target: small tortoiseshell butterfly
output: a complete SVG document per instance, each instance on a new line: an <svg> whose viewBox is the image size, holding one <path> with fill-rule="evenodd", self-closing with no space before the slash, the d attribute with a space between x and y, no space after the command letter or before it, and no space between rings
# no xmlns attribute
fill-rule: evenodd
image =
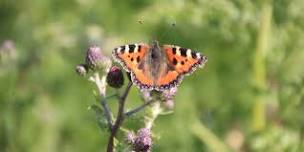
<svg viewBox="0 0 304 152"><path fill-rule="evenodd" d="M178 47L180 46L168 45L163 45L161 48L156 40L151 46L143 43L126 45L118 47L114 49L113 54L114 59L120 63L128 73L129 71L131 75L132 82L141 89L153 90L162 91L176 87L181 81L184 75L188 75L192 73L198 66L203 66L207 61L207 57L189 49Z"/></svg>

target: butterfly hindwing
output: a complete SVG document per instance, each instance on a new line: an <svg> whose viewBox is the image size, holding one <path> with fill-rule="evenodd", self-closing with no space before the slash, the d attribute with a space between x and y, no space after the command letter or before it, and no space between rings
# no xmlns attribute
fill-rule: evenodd
<svg viewBox="0 0 304 152"><path fill-rule="evenodd" d="M165 75L159 78L158 79L156 83L155 89L161 91L177 86L180 81L182 78L182 77L177 71L173 70L169 70Z"/></svg>
<svg viewBox="0 0 304 152"><path fill-rule="evenodd" d="M142 69L138 68L140 64L143 61L144 57L149 50L149 45L142 43L138 43L140 44L131 44L118 47L114 49L113 54L114 59L115 59L122 64L122 65L126 71L131 73L131 77L133 82L134 83L141 88L150 88L153 84L152 79L146 75L144 71Z"/></svg>
<svg viewBox="0 0 304 152"><path fill-rule="evenodd" d="M170 45L164 45L163 48L163 52L164 50L166 54L168 59L168 63L171 68L172 66L172 70L169 70L166 75L158 79L157 84L158 88L161 88L158 90L167 89L176 86L180 83L183 77L183 75L187 74L191 74L198 66L203 66L207 61L207 57L202 55L201 54L190 49L182 48L178 46Z"/></svg>

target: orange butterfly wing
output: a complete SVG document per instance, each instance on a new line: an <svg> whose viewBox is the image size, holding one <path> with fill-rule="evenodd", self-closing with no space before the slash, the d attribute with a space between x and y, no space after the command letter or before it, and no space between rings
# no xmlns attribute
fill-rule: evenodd
<svg viewBox="0 0 304 152"><path fill-rule="evenodd" d="M144 69L139 68L140 63L143 61L144 57L149 50L149 45L141 43L139 44L133 44L121 46L114 49L113 54L114 59L120 63L124 68L127 72L130 72L132 81L134 83L140 88L152 89L153 87L153 82L151 78L142 70Z"/></svg>
<svg viewBox="0 0 304 152"><path fill-rule="evenodd" d="M201 54L190 49L182 48L178 46L170 45L164 45L163 48L167 56L169 67L172 67L172 70L169 70L164 76L159 78L157 81L156 85L156 89L159 90L168 89L176 86L180 83L182 79L185 74L187 75L192 73L197 67L202 66L207 62L207 57Z"/></svg>

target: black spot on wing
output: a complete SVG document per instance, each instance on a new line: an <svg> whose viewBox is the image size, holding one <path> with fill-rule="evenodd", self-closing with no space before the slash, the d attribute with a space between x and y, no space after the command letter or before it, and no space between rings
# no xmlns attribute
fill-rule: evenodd
<svg viewBox="0 0 304 152"><path fill-rule="evenodd" d="M197 57L196 52L193 52L192 50L191 55L193 59L196 59Z"/></svg>
<svg viewBox="0 0 304 152"><path fill-rule="evenodd" d="M140 58L139 55L136 59L138 63L140 62Z"/></svg>
<svg viewBox="0 0 304 152"><path fill-rule="evenodd" d="M180 52L181 56L182 56L186 57L187 55L187 49L185 48L180 48Z"/></svg>
<svg viewBox="0 0 304 152"><path fill-rule="evenodd" d="M133 53L135 49L136 46L134 44L130 44L132 45L129 45L129 53Z"/></svg>
<svg viewBox="0 0 304 152"><path fill-rule="evenodd" d="M120 51L122 55L125 51L125 46L121 46L120 48L122 49Z"/></svg>
<svg viewBox="0 0 304 152"><path fill-rule="evenodd" d="M138 52L141 52L141 45L138 45Z"/></svg>
<svg viewBox="0 0 304 152"><path fill-rule="evenodd" d="M177 65L177 59L175 58L173 58L173 64L176 65Z"/></svg>
<svg viewBox="0 0 304 152"><path fill-rule="evenodd" d="M172 49L172 53L175 54L176 54L176 48L174 46Z"/></svg>

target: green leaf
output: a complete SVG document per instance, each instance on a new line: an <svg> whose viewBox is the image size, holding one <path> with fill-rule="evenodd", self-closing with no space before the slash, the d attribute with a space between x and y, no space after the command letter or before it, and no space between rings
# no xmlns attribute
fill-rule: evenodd
<svg viewBox="0 0 304 152"><path fill-rule="evenodd" d="M94 104L92 105L87 109L92 110L96 113L95 114L96 118L99 128L103 131L107 129L107 122L104 116L102 109L98 106Z"/></svg>
<svg viewBox="0 0 304 152"><path fill-rule="evenodd" d="M168 115L174 113L174 111L173 110L169 110L167 111L163 111L158 115Z"/></svg>
<svg viewBox="0 0 304 152"><path fill-rule="evenodd" d="M217 136L210 130L197 120L192 126L192 133L201 140L202 143L206 144L206 145L210 151L217 152L231 152L232 150Z"/></svg>

